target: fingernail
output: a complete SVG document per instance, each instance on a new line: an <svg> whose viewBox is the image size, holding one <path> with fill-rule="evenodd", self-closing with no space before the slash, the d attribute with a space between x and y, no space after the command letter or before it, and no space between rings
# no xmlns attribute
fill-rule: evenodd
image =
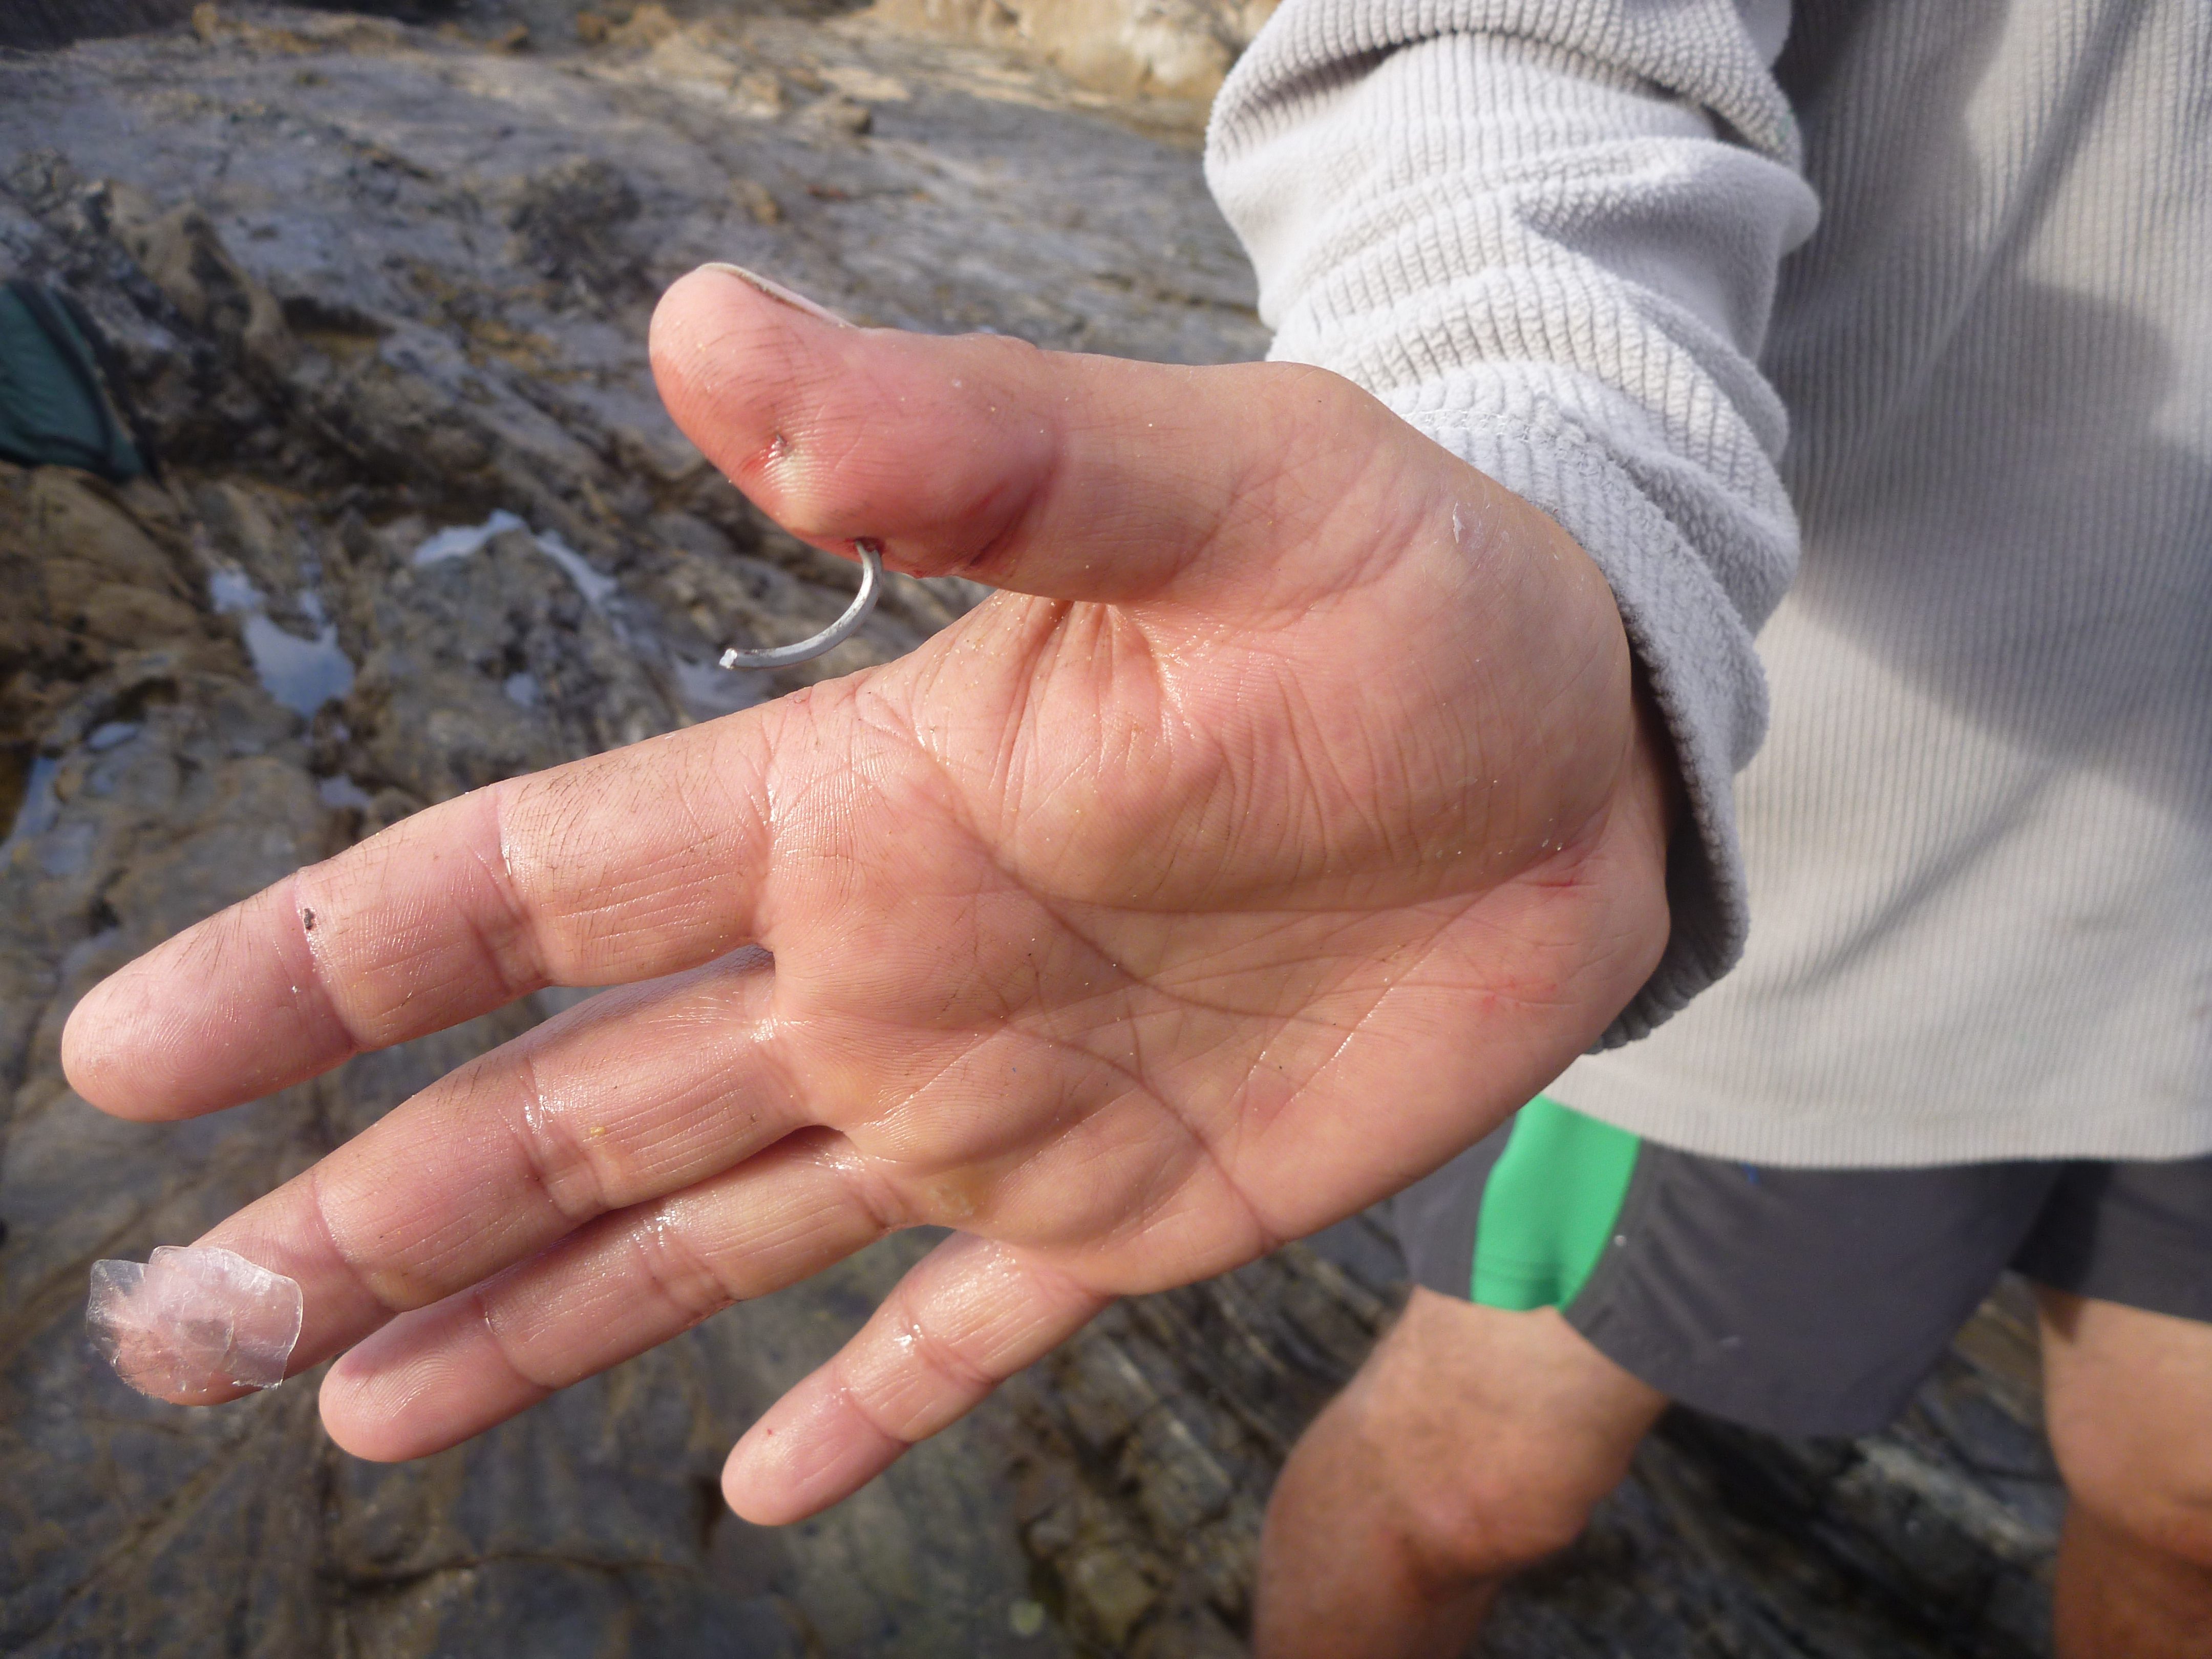
<svg viewBox="0 0 2212 1659"><path fill-rule="evenodd" d="M815 301L758 273L728 262L713 262L702 268L724 272L740 279L767 297L820 320L839 327L852 328L854 325Z"/></svg>

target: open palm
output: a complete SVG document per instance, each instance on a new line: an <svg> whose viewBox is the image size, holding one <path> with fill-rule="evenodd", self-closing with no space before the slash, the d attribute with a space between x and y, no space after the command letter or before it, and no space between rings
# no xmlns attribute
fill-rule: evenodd
<svg viewBox="0 0 2212 1659"><path fill-rule="evenodd" d="M846 330L709 270L673 289L655 324L656 366L678 420L747 492L796 533L830 548L874 537L901 568L970 575L1005 591L904 659L724 720L449 801L198 926L107 981L76 1011L64 1047L72 1081L106 1110L151 1120L218 1109L554 984L620 986L462 1068L207 1237L301 1281L307 1313L295 1369L350 1348L324 1385L324 1420L343 1446L381 1459L438 1450L744 1297L793 1283L902 1224L957 1228L841 1355L775 1407L733 1453L725 1489L743 1514L787 1521L835 1501L1078 1328L1109 1299L1219 1272L1373 1201L1467 1145L1587 1047L1650 974L1665 942L1663 773L1638 714L1621 625L1600 574L1559 528L1331 375L1278 365L1188 370L1041 353L1010 342Z"/></svg>

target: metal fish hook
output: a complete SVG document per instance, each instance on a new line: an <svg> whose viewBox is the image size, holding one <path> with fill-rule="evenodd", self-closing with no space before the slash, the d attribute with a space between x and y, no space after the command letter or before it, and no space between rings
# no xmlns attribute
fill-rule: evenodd
<svg viewBox="0 0 2212 1659"><path fill-rule="evenodd" d="M863 538L854 544L861 556L865 574L857 596L837 621L817 635L791 645L758 650L726 649L719 659L720 666L726 670L781 668L805 661L825 653L853 635L872 611L883 586L882 547L878 541Z"/></svg>

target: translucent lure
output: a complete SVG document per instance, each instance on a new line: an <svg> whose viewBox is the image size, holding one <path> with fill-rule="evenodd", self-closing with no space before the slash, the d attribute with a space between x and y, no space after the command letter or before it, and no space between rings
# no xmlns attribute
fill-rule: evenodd
<svg viewBox="0 0 2212 1659"><path fill-rule="evenodd" d="M123 1381L143 1394L176 1403L203 1403L231 1397L238 1389L266 1389L281 1382L303 1322L303 1295L299 1283L221 1248L161 1247L147 1263L104 1259L93 1265L86 1325L92 1345Z"/></svg>

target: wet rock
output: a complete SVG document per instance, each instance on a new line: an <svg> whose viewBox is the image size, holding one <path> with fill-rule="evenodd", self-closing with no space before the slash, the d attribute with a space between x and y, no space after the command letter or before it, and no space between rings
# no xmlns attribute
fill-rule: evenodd
<svg viewBox="0 0 2212 1659"><path fill-rule="evenodd" d="M523 181L506 220L514 234L513 257L558 284L576 284L588 301L602 295L631 298L644 280L643 262L623 243L623 230L641 215L640 199L619 171L603 159L585 155L561 163Z"/></svg>
<svg viewBox="0 0 2212 1659"><path fill-rule="evenodd" d="M57 47L76 40L123 33L176 23L186 15L193 0L13 0L0 8L0 46L32 50Z"/></svg>
<svg viewBox="0 0 2212 1659"><path fill-rule="evenodd" d="M358 538L340 635L359 651L362 670L340 715L354 733L358 761L350 774L366 787L396 787L428 803L575 757L639 740L680 722L605 610L605 596L585 592L526 529L495 534L477 551L427 564L416 562L416 520L403 520L404 534Z"/></svg>
<svg viewBox="0 0 2212 1659"><path fill-rule="evenodd" d="M265 374L280 376L292 365L296 349L275 298L233 260L204 211L191 203L162 213L139 191L110 183L105 193L106 227L191 328L237 351L242 362Z"/></svg>

